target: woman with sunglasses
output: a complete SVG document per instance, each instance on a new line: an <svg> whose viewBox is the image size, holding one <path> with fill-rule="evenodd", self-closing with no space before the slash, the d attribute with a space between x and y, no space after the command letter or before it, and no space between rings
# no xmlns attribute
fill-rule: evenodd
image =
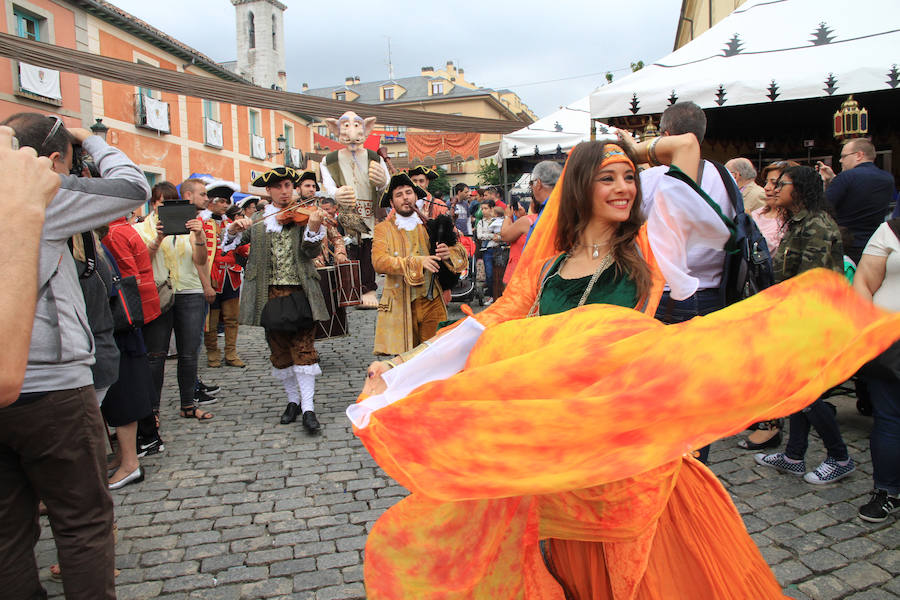
<svg viewBox="0 0 900 600"><path fill-rule="evenodd" d="M814 169L806 166L785 168L775 185L775 206L783 212L785 220L785 234L772 258L776 284L782 282L803 272L820 267L843 273L843 250L840 232L836 223L828 213L822 180ZM759 465L772 467L781 472L803 477L806 482L813 484L832 483L850 474L856 468L840 433L833 408L820 398L804 410L790 416L790 432L784 453L756 454L755 459ZM827 450L827 457L814 471L806 472L804 457L808 446L808 436L811 425L818 432Z"/></svg>
<svg viewBox="0 0 900 600"><path fill-rule="evenodd" d="M765 196L765 204L750 214L766 240L770 255L774 256L784 234L784 212L775 205L776 195L776 185L784 169L800 165L794 161L787 160L773 162L765 167L762 171L763 175ZM745 438L740 440L737 445L746 450L759 450L778 447L782 441L783 418L754 424L750 429L754 430Z"/></svg>

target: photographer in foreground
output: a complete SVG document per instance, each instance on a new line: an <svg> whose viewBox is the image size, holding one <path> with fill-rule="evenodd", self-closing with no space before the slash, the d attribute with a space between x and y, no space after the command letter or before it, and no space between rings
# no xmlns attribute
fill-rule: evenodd
<svg viewBox="0 0 900 600"><path fill-rule="evenodd" d="M0 412L0 487L4 492L0 507L0 588L9 599L43 597L33 550L38 536L38 497L46 504L59 555L66 599L115 599L113 534L113 505L107 488L105 432L94 390L91 370L94 348L73 258L66 245L69 238L80 232L91 230L130 212L148 200L150 191L142 171L123 154L83 128L67 130L59 118L33 113L17 113L3 123L14 130L21 146L28 146L49 159L60 180L60 189L47 209L40 239L40 257L38 265L38 294L25 379L18 399ZM99 170L101 179L80 178L71 174L77 145L91 157Z"/></svg>

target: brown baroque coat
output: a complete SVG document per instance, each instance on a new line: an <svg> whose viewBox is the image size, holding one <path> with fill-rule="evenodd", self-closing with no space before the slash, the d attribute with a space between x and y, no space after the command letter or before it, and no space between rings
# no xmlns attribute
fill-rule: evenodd
<svg viewBox="0 0 900 600"><path fill-rule="evenodd" d="M262 222L262 215L254 219L254 226L242 233L240 245L250 243L250 250L247 264L244 270L244 280L241 293L239 320L240 325L259 326L263 307L268 300L269 274L269 264L271 259L270 236ZM329 316L319 282L320 278L313 261L321 253L321 242L310 242L303 239L305 227L294 225L291 230L293 251L302 288L310 304L313 319L317 321L328 320Z"/></svg>
<svg viewBox="0 0 900 600"><path fill-rule="evenodd" d="M422 256L410 256L404 233L397 228L393 215L375 226L372 250L372 260L375 272L386 274L383 292L379 302L375 336L374 353L394 355L413 349L411 302L411 287L424 284L425 280ZM467 267L467 255L464 247L458 243L450 248L451 258L443 262L454 272L460 273ZM419 247L427 249L429 245L428 236L424 226L420 224L416 229ZM435 295L440 299L442 290L439 283L435 281Z"/></svg>

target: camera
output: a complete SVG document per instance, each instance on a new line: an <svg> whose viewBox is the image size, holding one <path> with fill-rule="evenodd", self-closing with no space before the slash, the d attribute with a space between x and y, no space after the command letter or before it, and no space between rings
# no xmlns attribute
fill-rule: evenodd
<svg viewBox="0 0 900 600"><path fill-rule="evenodd" d="M83 147L79 144L72 145L72 166L70 170L70 174L81 177L85 168L87 168L92 178L100 178L101 176L98 168L91 155L84 151Z"/></svg>

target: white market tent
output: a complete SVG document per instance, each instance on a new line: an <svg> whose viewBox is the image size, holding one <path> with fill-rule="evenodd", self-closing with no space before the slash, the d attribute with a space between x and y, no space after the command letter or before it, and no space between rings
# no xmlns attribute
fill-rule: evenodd
<svg viewBox="0 0 900 600"><path fill-rule="evenodd" d="M675 101L693 101L704 109L834 96L898 88L900 81L900 3L894 0L750 0L730 15L688 44L653 64L591 94L590 109L592 118L605 120L615 117L658 114Z"/></svg>
<svg viewBox="0 0 900 600"><path fill-rule="evenodd" d="M550 156L556 154L558 147L565 153L579 143L590 139L591 122L588 96L560 108L560 109L522 129L502 136L498 155L501 160L535 155L535 146L541 156Z"/></svg>

